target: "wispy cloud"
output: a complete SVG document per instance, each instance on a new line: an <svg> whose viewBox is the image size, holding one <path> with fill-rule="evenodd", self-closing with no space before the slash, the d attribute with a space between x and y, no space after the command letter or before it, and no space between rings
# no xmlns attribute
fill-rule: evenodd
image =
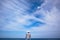
<svg viewBox="0 0 60 40"><path fill-rule="evenodd" d="M60 16L59 15L60 15L59 9L60 10L59 8L60 8L59 5L60 3L59 3L59 0L45 0L44 3L41 6L38 6L36 7L35 11L31 12L31 14L29 15L29 11L28 10L32 10L32 9L30 9L30 4L29 5L27 1L23 1L21 0L21 1L17 1L17 0L11 0L11 1L7 0L7 2L5 1L4 3L1 4L3 5L2 10L0 9L0 14L1 16L0 17L1 20L0 20L0 30L3 30L3 31L23 31L25 32L28 31L28 30L31 31L32 34L32 37L60 37L59 35L56 35L59 34L60 31L60 29L59 29L60 27L59 27L60 25L59 24L60 23L60 19L59 18ZM58 33L56 34L56 33ZM6 2L6 3L5 2ZM53 34L54 34L54 35Z"/></svg>

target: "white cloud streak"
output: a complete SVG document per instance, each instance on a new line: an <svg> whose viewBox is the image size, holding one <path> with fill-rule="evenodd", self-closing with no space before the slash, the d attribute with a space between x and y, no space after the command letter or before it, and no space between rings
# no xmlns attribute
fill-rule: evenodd
<svg viewBox="0 0 60 40"><path fill-rule="evenodd" d="M60 29L59 28L60 28L60 25L59 22L60 22L60 19L59 19L60 16L59 15L60 15L60 13L59 10L58 10L56 5L59 5L57 4L59 2L59 0L45 0L46 2L41 5L40 9L41 8L40 10L36 10L36 12L35 11L33 15L25 15L25 16L21 15L20 11L21 12L20 10L14 13L18 13L16 14L17 16L15 17L15 19L12 20L15 20L15 22L10 22L11 23L5 26L4 28L0 29L0 30L6 30L6 31L9 30L9 31L27 31L28 30L32 32L32 36L34 37L35 35L36 37L39 36L40 37L42 36L42 37L45 37L45 36L49 38L49 37L60 37L60 35L56 35L60 33ZM43 26L39 26L39 27L32 27L33 28L27 29L23 25L29 25L31 23L27 21L29 19L33 19L44 22L44 23L47 23L44 25ZM41 14L42 13L42 15L46 16L43 19L39 19L34 16L34 14L38 14L38 13ZM19 13L21 15L20 17L17 14ZM20 24L20 27L17 27L19 23ZM26 6L24 6L23 10L24 10L24 8L26 8ZM36 33L37 32L37 34L35 34L33 33L34 32ZM8 7L10 7L9 5L7 5ZM13 8L14 10L16 9ZM50 11L47 11L50 10ZM26 12L26 13L28 13ZM6 6L6 5L5 5ZM49 7L50 6L50 7ZM11 7L12 8L12 7ZM23 12L22 12L23 13ZM21 17L21 18L20 17ZM38 34L38 35L37 35ZM53 35L54 34L54 35Z"/></svg>

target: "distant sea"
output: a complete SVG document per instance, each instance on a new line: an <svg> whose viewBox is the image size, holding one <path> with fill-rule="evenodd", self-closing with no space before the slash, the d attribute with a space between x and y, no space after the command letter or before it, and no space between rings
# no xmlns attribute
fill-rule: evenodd
<svg viewBox="0 0 60 40"><path fill-rule="evenodd" d="M60 40L60 38L31 38L31 40ZM0 38L0 40L25 40L25 38Z"/></svg>

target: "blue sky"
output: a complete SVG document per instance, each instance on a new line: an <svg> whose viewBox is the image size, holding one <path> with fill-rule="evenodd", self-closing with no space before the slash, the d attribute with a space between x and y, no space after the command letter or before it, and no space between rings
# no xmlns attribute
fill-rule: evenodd
<svg viewBox="0 0 60 40"><path fill-rule="evenodd" d="M60 38L60 34L59 36L60 32L60 28L59 30L60 26L60 18L59 20L60 14L60 4L59 6L60 2L59 0L0 0L0 36L1 34L0 38L25 38L26 32L29 31L31 32L32 38Z"/></svg>

